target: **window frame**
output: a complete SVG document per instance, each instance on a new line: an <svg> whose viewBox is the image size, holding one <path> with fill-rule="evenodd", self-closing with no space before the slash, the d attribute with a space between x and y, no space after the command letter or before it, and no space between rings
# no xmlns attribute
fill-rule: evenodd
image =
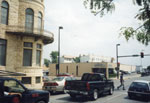
<svg viewBox="0 0 150 103"><path fill-rule="evenodd" d="M9 6L8 2L3 0L1 3L1 19L0 17L1 21L0 22L3 24L8 25L9 12ZM6 22L5 24L2 20L3 17L2 16L3 13L2 12L3 9L7 10L6 16L5 20L6 19L5 23ZM3 4L4 3L8 4L7 5L7 7L4 7Z"/></svg>
<svg viewBox="0 0 150 103"><path fill-rule="evenodd" d="M25 11L25 31L27 32L31 32L32 33L33 32L34 24L34 12L32 8L27 8ZM31 21L26 17L31 16L32 16L32 20ZM28 11L29 10L31 11ZM31 26L31 27L30 28L30 26Z"/></svg>
<svg viewBox="0 0 150 103"><path fill-rule="evenodd" d="M23 51L23 66L32 66L32 62L33 54L33 43L31 42L24 42ZM24 62L25 58L24 60L25 56L24 57L25 54L25 50L31 50L31 56L30 61L30 65L25 65L25 60ZM24 45L28 43L32 45L30 46L25 46L27 45Z"/></svg>
<svg viewBox="0 0 150 103"><path fill-rule="evenodd" d="M5 49L4 53L5 52L4 58L5 60L4 59L4 64L0 64L0 66L6 66L6 60L7 48L7 40L3 39L0 39L1 40L5 42L4 44L2 42L2 45L0 41L0 46L3 46L4 45Z"/></svg>

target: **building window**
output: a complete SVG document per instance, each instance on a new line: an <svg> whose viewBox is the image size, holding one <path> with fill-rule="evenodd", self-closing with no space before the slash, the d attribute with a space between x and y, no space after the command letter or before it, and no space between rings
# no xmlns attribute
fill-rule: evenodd
<svg viewBox="0 0 150 103"><path fill-rule="evenodd" d="M8 25L8 16L9 6L7 2L5 1L3 1L1 7L1 23L4 24Z"/></svg>
<svg viewBox="0 0 150 103"><path fill-rule="evenodd" d="M42 25L42 13L40 11L38 14L38 28L41 33Z"/></svg>
<svg viewBox="0 0 150 103"><path fill-rule="evenodd" d="M0 39L0 64L1 66L5 66L6 64L6 42L7 44L6 40Z"/></svg>
<svg viewBox="0 0 150 103"><path fill-rule="evenodd" d="M31 84L31 77L22 77L22 81L20 81L24 84Z"/></svg>
<svg viewBox="0 0 150 103"><path fill-rule="evenodd" d="M34 13L32 9L28 8L27 10L26 8L26 19L25 24L26 32L33 32L33 28L34 20Z"/></svg>
<svg viewBox="0 0 150 103"><path fill-rule="evenodd" d="M36 83L41 83L41 77L36 77Z"/></svg>
<svg viewBox="0 0 150 103"><path fill-rule="evenodd" d="M32 66L32 43L25 42L24 45L23 59L23 66Z"/></svg>
<svg viewBox="0 0 150 103"><path fill-rule="evenodd" d="M36 59L36 65L40 66L41 64L41 53L42 45L41 44L37 44Z"/></svg>

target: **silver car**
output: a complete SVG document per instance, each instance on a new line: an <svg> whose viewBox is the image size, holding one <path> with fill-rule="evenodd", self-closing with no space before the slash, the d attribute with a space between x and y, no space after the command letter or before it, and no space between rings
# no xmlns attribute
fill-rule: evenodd
<svg viewBox="0 0 150 103"><path fill-rule="evenodd" d="M68 80L75 80L75 78L74 77L66 76L60 76L58 77L57 77L48 82L45 82L43 88L45 90L50 91L51 94L58 92L64 92L65 81L66 82Z"/></svg>

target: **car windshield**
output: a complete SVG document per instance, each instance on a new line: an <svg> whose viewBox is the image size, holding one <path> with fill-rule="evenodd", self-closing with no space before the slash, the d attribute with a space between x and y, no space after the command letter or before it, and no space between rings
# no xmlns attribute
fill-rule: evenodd
<svg viewBox="0 0 150 103"><path fill-rule="evenodd" d="M149 90L148 85L147 83L135 82L133 82L130 87L131 88L135 88L140 89Z"/></svg>
<svg viewBox="0 0 150 103"><path fill-rule="evenodd" d="M63 77L57 77L53 79L51 80L53 81L61 81L65 78Z"/></svg>

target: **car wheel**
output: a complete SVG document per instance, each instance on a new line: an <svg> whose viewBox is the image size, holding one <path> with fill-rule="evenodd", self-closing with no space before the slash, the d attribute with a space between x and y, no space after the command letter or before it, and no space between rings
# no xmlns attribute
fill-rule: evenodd
<svg viewBox="0 0 150 103"><path fill-rule="evenodd" d="M114 90L112 86L109 91L109 95L112 95L114 92Z"/></svg>
<svg viewBox="0 0 150 103"><path fill-rule="evenodd" d="M41 100L37 102L35 103L47 103L45 101Z"/></svg>
<svg viewBox="0 0 150 103"><path fill-rule="evenodd" d="M130 94L128 94L129 99L133 99L133 96Z"/></svg>
<svg viewBox="0 0 150 103"><path fill-rule="evenodd" d="M71 99L72 98L75 98L77 96L74 94L70 94Z"/></svg>
<svg viewBox="0 0 150 103"><path fill-rule="evenodd" d="M96 89L94 89L92 96L93 101L94 100L98 99L98 90Z"/></svg>

